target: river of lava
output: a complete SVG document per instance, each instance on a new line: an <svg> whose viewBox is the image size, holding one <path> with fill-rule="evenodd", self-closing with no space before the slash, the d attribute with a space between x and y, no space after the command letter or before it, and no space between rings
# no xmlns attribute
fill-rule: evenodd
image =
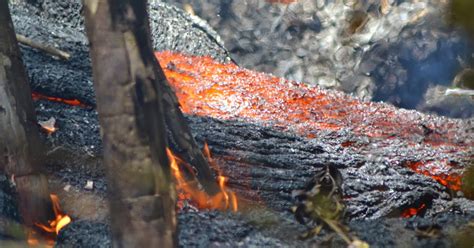
<svg viewBox="0 0 474 248"><path fill-rule="evenodd" d="M408 110L398 109L387 104L362 101L341 92L326 90L305 84L287 80L263 73L256 72L242 68L230 63L224 64L207 57L196 57L170 52L157 52L156 55L170 83L176 92L183 112L192 115L207 116L218 119L235 119L267 125L289 131L296 132L309 138L313 138L329 133L337 137L339 133L350 133L362 137L367 137L371 142L382 146L394 139L401 140L415 149L420 142L427 146L449 152L470 152L473 145L472 139L466 142L465 137L460 131L462 127L460 123L454 120L448 120ZM437 170L432 168L428 169L418 167L416 171L432 177L437 177Z"/></svg>

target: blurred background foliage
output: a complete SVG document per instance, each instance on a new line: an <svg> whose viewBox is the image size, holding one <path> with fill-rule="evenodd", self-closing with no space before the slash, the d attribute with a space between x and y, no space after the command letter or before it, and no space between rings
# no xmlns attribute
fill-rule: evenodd
<svg viewBox="0 0 474 248"><path fill-rule="evenodd" d="M474 0L451 0L450 5L450 11L448 15L450 24L463 28L474 42ZM464 173L462 184L462 190L467 198L474 199L474 161L472 161L470 167L469 165ZM474 69L472 69L473 65L471 65L471 69L467 69L457 76L454 81L455 87L470 89L474 89Z"/></svg>
<svg viewBox="0 0 474 248"><path fill-rule="evenodd" d="M448 17L448 22L452 25L458 26L462 28L467 32L470 37L474 41L474 0L451 0L450 3ZM458 77L455 79L454 86L467 89L474 89L474 70L472 69L473 65L471 65L471 69L464 70L462 73L458 74Z"/></svg>

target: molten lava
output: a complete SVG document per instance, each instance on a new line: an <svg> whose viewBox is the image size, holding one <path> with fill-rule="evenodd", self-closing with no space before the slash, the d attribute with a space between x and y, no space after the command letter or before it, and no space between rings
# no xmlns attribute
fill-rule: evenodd
<svg viewBox="0 0 474 248"><path fill-rule="evenodd" d="M86 108L88 107L90 107L76 99L66 99L57 97L47 96L39 93L33 92L32 95L32 99L36 101L37 100L46 100L54 102L58 102L74 106L78 106Z"/></svg>
<svg viewBox="0 0 474 248"><path fill-rule="evenodd" d="M182 201L186 200L190 200L201 209L215 209L224 210L231 209L234 211L238 211L238 205L237 198L234 192L226 189L226 178L219 173L218 179L219 185L221 191L214 196L210 196L205 192L199 189L196 181L187 181L181 172L180 165L185 166L183 161L173 154L169 148L166 151L169 158L171 167L176 183L178 194L178 207L181 207Z"/></svg>
<svg viewBox="0 0 474 248"><path fill-rule="evenodd" d="M404 210L401 215L402 218L409 218L416 215L426 208L426 204L422 203L418 208L409 208Z"/></svg>
<svg viewBox="0 0 474 248"><path fill-rule="evenodd" d="M38 223L34 224L43 230L49 233L54 233L57 235L61 229L67 225L71 222L71 218L67 215L62 212L59 203L59 199L56 194L51 194L50 197L52 202L54 214L55 214L55 219L47 222L49 222L49 226L48 226Z"/></svg>
<svg viewBox="0 0 474 248"><path fill-rule="evenodd" d="M383 147L396 138L416 150L420 142L446 153L457 152L469 152L474 145L471 141L466 142L461 133L462 125L454 120L440 121L435 117L418 113L414 111L401 110L387 104L365 102L340 92L326 90L316 87L241 68L233 64L222 64L208 57L195 57L169 52L158 52L156 55L170 83L176 92L183 112L192 115L207 116L218 119L234 119L266 125L292 132L296 132L309 138L325 137L339 137L340 132L367 138L372 144ZM448 164L436 164L444 167L438 169L431 166L427 169L424 165L414 170L441 181L448 180L444 185L458 190L457 182L460 178L459 168L450 168ZM370 148L347 142L339 144L346 149L352 149L353 145L363 152L370 154Z"/></svg>
<svg viewBox="0 0 474 248"><path fill-rule="evenodd" d="M456 167L454 164L450 163L446 160L442 160L440 161L427 161L409 162L405 165L413 170L418 173L430 176L438 182L443 185L453 190L457 191L461 190L462 180L460 175L456 173L450 173L451 168Z"/></svg>

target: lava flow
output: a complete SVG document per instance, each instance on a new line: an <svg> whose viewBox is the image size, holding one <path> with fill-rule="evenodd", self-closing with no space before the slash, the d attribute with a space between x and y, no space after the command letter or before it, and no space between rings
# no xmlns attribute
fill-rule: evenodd
<svg viewBox="0 0 474 248"><path fill-rule="evenodd" d="M76 99L67 99L56 97L48 96L35 92L33 92L32 95L32 99L36 101L37 100L46 100L54 102L58 102L66 104L73 106L78 106L86 108L88 107L87 105L83 103Z"/></svg>
<svg viewBox="0 0 474 248"><path fill-rule="evenodd" d="M394 140L416 149L420 142L446 153L471 151L473 146L472 137L468 138L461 132L463 125L455 120L441 121L437 117L401 109L385 104L362 101L340 92L327 90L245 69L231 63L225 64L219 63L208 57L196 57L170 52L157 52L156 56L177 95L182 109L186 114L204 116L227 120L234 119L266 125L300 134L309 138L322 137L336 137L340 134L351 134L361 137L367 137L370 142L381 147ZM446 170L449 164L442 169L444 175L450 176L449 180L457 183L442 183L458 191L459 169ZM421 166L414 170L443 182L443 175L438 174L439 170L433 167L428 168ZM352 149L351 144L344 143L345 149ZM372 152L370 147L365 151L360 151L368 153Z"/></svg>
<svg viewBox="0 0 474 248"><path fill-rule="evenodd" d="M419 214L422 211L426 208L426 204L423 203L418 207L409 208L404 210L401 215L402 218L409 218Z"/></svg>
<svg viewBox="0 0 474 248"><path fill-rule="evenodd" d="M35 223L36 226L42 231L49 234L49 238L46 242L50 245L54 244L54 238L58 235L60 230L70 223L72 221L70 217L64 213L62 211L59 204L59 199L57 195L51 193L50 197L52 202L53 210L56 217L52 220L48 221L48 226L40 223ZM29 234L28 243L31 247L39 244L39 240L35 236L37 232L31 231L34 232Z"/></svg>
<svg viewBox="0 0 474 248"><path fill-rule="evenodd" d="M410 162L406 163L407 167L411 168L413 170L418 173L430 176L441 184L453 190L457 191L461 190L462 183L460 174L454 173L450 173L451 168L455 167L455 165L445 160L440 161L428 161ZM432 175L433 170L437 175Z"/></svg>
<svg viewBox="0 0 474 248"><path fill-rule="evenodd" d="M178 207L182 209L182 202L186 200L190 200L200 209L216 209L223 210L232 209L234 212L238 210L238 205L237 198L234 192L231 191L226 188L226 182L227 178L222 175L218 169L218 179L220 192L213 196L210 196L205 192L199 189L196 181L187 181L181 172L180 165L185 166L185 162L180 159L172 153L170 149L167 148L166 150L174 177L176 181L176 185L178 193ZM216 170L217 168L213 162L209 161ZM206 155L210 155L207 151Z"/></svg>

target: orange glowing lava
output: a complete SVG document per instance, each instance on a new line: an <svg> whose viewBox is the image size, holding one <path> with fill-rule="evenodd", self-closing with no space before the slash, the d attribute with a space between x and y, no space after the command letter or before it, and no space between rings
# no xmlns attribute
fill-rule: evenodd
<svg viewBox="0 0 474 248"><path fill-rule="evenodd" d="M185 163L173 154L170 149L167 148L166 152L170 161L172 172L176 181L176 185L178 193L178 204L184 200L192 200L193 203L197 205L198 208L203 209L212 209L225 210L230 209L237 212L238 208L237 198L234 192L226 189L226 177L219 175L218 178L219 186L221 191L214 196L210 196L205 192L198 189L198 184L194 181L186 181L180 170L179 165Z"/></svg>
<svg viewBox="0 0 474 248"><path fill-rule="evenodd" d="M459 174L450 172L451 168L455 166L451 164L446 160L439 161L426 161L410 162L406 163L407 166L416 172L422 174L426 175L431 177L441 184L453 190L457 191L461 190L462 178Z"/></svg>
<svg viewBox="0 0 474 248"><path fill-rule="evenodd" d="M401 215L402 218L409 218L416 215L421 211L426 208L426 206L423 202L418 208L409 208L403 211Z"/></svg>
<svg viewBox="0 0 474 248"><path fill-rule="evenodd" d="M74 106L78 106L86 108L87 107L89 107L85 104L76 99L63 99L63 98L47 96L39 93L33 92L32 95L32 99L35 100L46 100L56 102L58 102Z"/></svg>
<svg viewBox="0 0 474 248"><path fill-rule="evenodd" d="M53 210L55 215L55 219L50 221L48 221L49 225L49 226L44 225L39 223L35 223L36 226L49 233L54 233L57 235L61 229L67 225L71 222L71 218L67 215L62 212L59 203L59 199L56 194L51 194L50 196L53 206Z"/></svg>
<svg viewBox="0 0 474 248"><path fill-rule="evenodd" d="M253 71L241 68L234 64L222 64L209 57L196 57L170 52L157 52L156 55L171 85L176 91L183 113L227 120L233 119L270 126L292 132L296 132L308 138L329 137L339 137L345 133L361 137L367 137L370 143L382 147L394 140L399 140L417 150L421 141L425 147L431 147L446 153L459 152L470 152L474 144L471 139L466 139L465 134L460 131L464 128L460 122L448 119L440 121L437 117L397 108L386 104L362 101L340 92L327 90ZM448 175L452 178L445 179L434 167L427 170L420 167L417 171L441 181L445 180L457 182L460 178L457 170L443 170L444 175ZM361 152L371 153L370 146L362 146L355 144ZM346 141L341 146L350 150L353 144ZM457 183L445 183L448 187L454 184L453 189L458 189Z"/></svg>

